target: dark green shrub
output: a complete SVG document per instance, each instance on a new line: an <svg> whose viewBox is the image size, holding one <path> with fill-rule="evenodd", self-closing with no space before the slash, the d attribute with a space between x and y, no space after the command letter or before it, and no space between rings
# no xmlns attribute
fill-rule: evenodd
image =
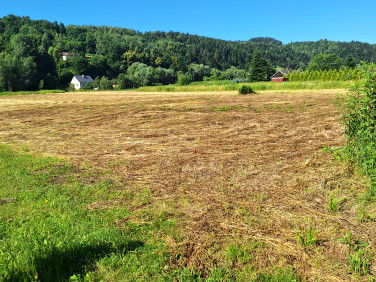
<svg viewBox="0 0 376 282"><path fill-rule="evenodd" d="M241 85L243 86L240 86L238 91L240 95L241 94L252 94L256 92L251 88L252 87L245 85Z"/></svg>

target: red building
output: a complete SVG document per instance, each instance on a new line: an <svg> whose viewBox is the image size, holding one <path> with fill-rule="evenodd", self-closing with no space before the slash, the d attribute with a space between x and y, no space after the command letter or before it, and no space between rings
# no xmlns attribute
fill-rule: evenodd
<svg viewBox="0 0 376 282"><path fill-rule="evenodd" d="M278 71L272 76L270 78L272 82L283 82L288 81L288 78L284 78L284 76L286 73L280 70Z"/></svg>

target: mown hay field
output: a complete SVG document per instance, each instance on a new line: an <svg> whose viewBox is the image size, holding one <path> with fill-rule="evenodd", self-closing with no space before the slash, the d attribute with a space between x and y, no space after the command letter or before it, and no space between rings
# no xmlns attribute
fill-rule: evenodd
<svg viewBox="0 0 376 282"><path fill-rule="evenodd" d="M275 273L279 270L290 269L298 279L330 281L342 281L352 279L366 279L374 274L376 270L372 265L369 273L363 276L351 269L348 257L348 246L337 239L344 238L349 230L354 238L368 243L368 251L374 254L375 230L373 221L359 220L359 212L363 206L359 199L368 183L337 159L326 148L343 146L344 139L339 120L339 110L334 101L346 91L339 89L325 90L303 90L261 91L253 95L239 95L235 92L175 93L121 92L90 92L0 97L0 142L11 146L14 150L25 151L62 158L79 168L91 167L112 174L112 183L107 192L112 198L94 200L82 208L103 211L121 207L128 211L123 217L118 214L112 224L118 228L126 229L129 223L147 226L155 214L176 222L176 230L173 235L162 232L154 235L161 240L170 256L165 269L190 269L199 276L207 279L216 268L225 271L222 277L235 277L246 280L257 277L257 273ZM309 230L314 230L314 243L308 243L304 238ZM332 210L333 198L340 202L336 210ZM371 204L366 210L372 214L375 210ZM120 279L114 274L111 279Z"/></svg>

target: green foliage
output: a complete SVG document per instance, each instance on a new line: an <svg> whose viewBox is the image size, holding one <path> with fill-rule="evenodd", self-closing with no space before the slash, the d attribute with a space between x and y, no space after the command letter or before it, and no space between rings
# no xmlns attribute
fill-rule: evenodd
<svg viewBox="0 0 376 282"><path fill-rule="evenodd" d="M178 76L177 84L180 85L187 85L191 83L192 81L192 77L190 73L179 73Z"/></svg>
<svg viewBox="0 0 376 282"><path fill-rule="evenodd" d="M365 275L369 273L372 262L372 258L371 254L367 251L366 247L368 246L368 243L365 243L358 240L354 240L350 231L348 230L345 238L341 238L337 240L340 241L349 246L349 250L347 254L350 266L350 270L361 275Z"/></svg>
<svg viewBox="0 0 376 282"><path fill-rule="evenodd" d="M30 90L34 90L38 89L39 83L37 80L38 75L37 72L37 66L32 57L19 57L16 55L9 54L1 55L0 53L0 91L11 91Z"/></svg>
<svg viewBox="0 0 376 282"><path fill-rule="evenodd" d="M113 88L110 81L107 77L103 76L100 80L99 85L99 89L102 90L112 90Z"/></svg>
<svg viewBox="0 0 376 282"><path fill-rule="evenodd" d="M122 74L126 74L134 87L153 85L160 83L165 85L175 83L177 79L176 71L191 73L192 81L202 81L206 76L208 80L230 80L243 83L246 79L246 69L251 70L247 78L251 81L266 81L274 73L270 65L296 70L304 70L312 58L313 69L338 69L338 56L350 69L362 61L374 61L375 45L357 42L346 43L321 40L314 42L299 42L286 44L271 38L255 38L245 42L233 42L174 32L151 32L141 33L133 30L114 27L76 26L53 23L46 21L34 21L29 18L10 15L0 19L0 53L7 57L5 63L0 61L0 91L23 90L37 90L40 80L44 80L44 89L66 88L73 75L89 74L93 77L105 77L115 78ZM61 52L68 52L73 54L68 61L62 61ZM300 80L314 80L312 73ZM334 75L330 78L323 78L323 80L334 80ZM261 56L257 50L263 50ZM135 63L144 65L133 66ZM25 68L25 73L19 72Z"/></svg>
<svg viewBox="0 0 376 282"><path fill-rule="evenodd" d="M325 81L309 82L303 81L284 83L260 82L243 84L239 84L231 81L205 81L203 82L195 82L188 85L183 86L177 85L155 86L151 87L143 87L138 89L139 91L166 92L178 92L201 91L239 91L239 87L242 85L249 85L254 91L265 90L290 90L313 89L335 89L346 88L349 82L341 81Z"/></svg>
<svg viewBox="0 0 376 282"><path fill-rule="evenodd" d="M364 275L370 272L370 267L372 263L372 258L370 254L362 248L360 248L352 253L347 255L350 263L350 269L355 272L361 274L359 275Z"/></svg>
<svg viewBox="0 0 376 282"><path fill-rule="evenodd" d="M93 83L86 83L84 89L87 90L93 90L94 86L93 88Z"/></svg>
<svg viewBox="0 0 376 282"><path fill-rule="evenodd" d="M144 86L148 85L152 85L154 81L153 71L152 67L142 63L136 62L135 62L128 68L127 72L127 76L130 81L131 81L133 86L136 87Z"/></svg>
<svg viewBox="0 0 376 282"><path fill-rule="evenodd" d="M172 69L168 69L160 67L153 69L153 82L154 84L158 82L159 83L164 84L162 85L172 84L176 82L177 78L176 72Z"/></svg>
<svg viewBox="0 0 376 282"><path fill-rule="evenodd" d="M291 73L286 74L285 77L289 79L290 82L301 81L342 81L359 80L362 76L362 71L358 69L343 68L339 70L324 70L318 71L320 70L311 71L307 70L302 72L295 71Z"/></svg>
<svg viewBox="0 0 376 282"><path fill-rule="evenodd" d="M338 55L334 54L319 54L317 55L311 59L307 67L308 72L309 71L322 71L326 70L328 71L333 69L337 69L337 70L341 67L342 63L341 59Z"/></svg>
<svg viewBox="0 0 376 282"><path fill-rule="evenodd" d="M38 89L41 90L44 88L44 80L43 79L41 80L40 81Z"/></svg>
<svg viewBox="0 0 376 282"><path fill-rule="evenodd" d="M82 75L88 73L89 65L89 63L84 53L77 53L79 54L75 54L69 61L70 66L71 64L71 71L76 75Z"/></svg>
<svg viewBox="0 0 376 282"><path fill-rule="evenodd" d="M243 85L239 87L238 92L240 94L252 94L256 92L252 89L252 87L248 85L247 85Z"/></svg>
<svg viewBox="0 0 376 282"><path fill-rule="evenodd" d="M312 245L316 245L317 241L317 236L315 231L313 227L309 228L308 228L297 233L297 240L300 245L304 247Z"/></svg>
<svg viewBox="0 0 376 282"><path fill-rule="evenodd" d="M351 162L356 164L362 169L364 173L370 176L374 183L376 180L376 136L375 132L376 122L376 98L375 94L376 84L376 77L374 72L376 67L370 64L366 80L361 83L355 84L351 87L351 90L341 103L342 114L341 116L343 129L345 134L346 142L344 150L344 154Z"/></svg>
<svg viewBox="0 0 376 282"><path fill-rule="evenodd" d="M246 71L233 66L230 67L230 68L226 70L221 73L220 78L222 80L227 80L237 82L245 82L246 80Z"/></svg>
<svg viewBox="0 0 376 282"><path fill-rule="evenodd" d="M270 77L274 72L274 70L271 66L269 62L263 58L261 53L259 50L255 50L253 54L251 63L248 76L248 80L251 82L263 81L267 81L271 78Z"/></svg>
<svg viewBox="0 0 376 282"><path fill-rule="evenodd" d="M347 55L344 61L344 65L347 67L352 69L356 67L356 62L354 58L350 53L349 55Z"/></svg>
<svg viewBox="0 0 376 282"><path fill-rule="evenodd" d="M68 87L66 89L67 92L71 92L76 90L75 87L76 86L72 83L70 83Z"/></svg>
<svg viewBox="0 0 376 282"><path fill-rule="evenodd" d="M217 81L221 80L221 71L215 68L213 68L210 72L210 77L204 77L204 80L207 81Z"/></svg>
<svg viewBox="0 0 376 282"><path fill-rule="evenodd" d="M359 219L360 222L370 222L374 221L374 217L369 214L369 213L362 209L359 209L360 214Z"/></svg>
<svg viewBox="0 0 376 282"><path fill-rule="evenodd" d="M132 82L128 77L126 74L120 74L117 79L117 82L119 89L128 89L133 87L133 83Z"/></svg>
<svg viewBox="0 0 376 282"><path fill-rule="evenodd" d="M201 81L205 78L203 77L209 77L210 75L211 69L209 66L201 64L197 64L191 63L192 64L188 65L188 71L192 76L192 81Z"/></svg>

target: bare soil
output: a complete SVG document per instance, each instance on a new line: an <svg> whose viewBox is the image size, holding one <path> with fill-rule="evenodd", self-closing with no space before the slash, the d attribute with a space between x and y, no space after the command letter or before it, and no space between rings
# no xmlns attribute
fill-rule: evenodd
<svg viewBox="0 0 376 282"><path fill-rule="evenodd" d="M99 209L119 205L127 205L133 216L123 220L138 222L145 222L145 212L164 214L178 223L179 235L165 238L169 249L177 254L172 264L178 266L193 267L205 275L213 267L226 265L226 247L235 244L247 250L252 256L252 262L233 261L231 266L245 270L248 266L261 271L290 267L301 277L308 280L339 281L365 278L349 271L349 263L346 255L347 247L336 239L345 237L346 231L350 230L356 238L369 242L371 252L374 247L374 222L359 222L359 196L367 184L365 179L359 178L334 158L332 153L323 153L323 148L343 146L344 140L339 121L339 110L335 103L336 97L345 90L305 90L299 91L267 91L254 95L238 95L234 92L192 93L83 92L75 93L0 97L0 141L20 148L25 146L32 151L67 158L76 165L89 165L117 174L117 186L135 196L130 200L115 197L113 202L93 203L92 208ZM296 234L311 227L317 232L318 244L310 247L300 246ZM337 214L329 213L328 198L333 192L339 199L346 198Z"/></svg>

